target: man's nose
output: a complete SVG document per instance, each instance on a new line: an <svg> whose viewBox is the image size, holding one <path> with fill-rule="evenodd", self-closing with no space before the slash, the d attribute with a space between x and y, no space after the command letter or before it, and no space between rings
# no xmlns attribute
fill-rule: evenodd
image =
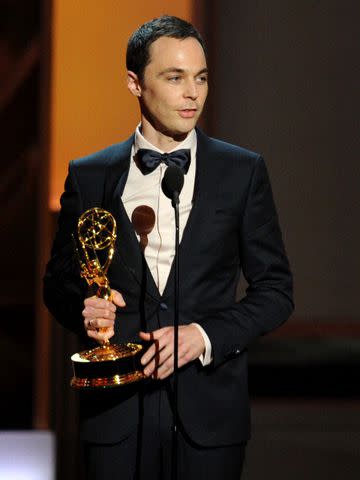
<svg viewBox="0 0 360 480"><path fill-rule="evenodd" d="M186 87L184 92L184 96L187 98L190 98L194 100L198 97L199 94L198 87L195 81L191 80L190 79L187 83L186 81Z"/></svg>

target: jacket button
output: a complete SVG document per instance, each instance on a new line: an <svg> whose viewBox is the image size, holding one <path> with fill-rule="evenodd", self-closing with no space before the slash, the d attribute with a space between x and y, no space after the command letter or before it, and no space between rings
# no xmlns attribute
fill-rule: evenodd
<svg viewBox="0 0 360 480"><path fill-rule="evenodd" d="M168 307L166 303L160 303L160 308L163 312L164 311L168 310Z"/></svg>
<svg viewBox="0 0 360 480"><path fill-rule="evenodd" d="M233 349L227 352L226 351L225 357L229 359L234 359L241 354L241 350L238 348L233 347Z"/></svg>

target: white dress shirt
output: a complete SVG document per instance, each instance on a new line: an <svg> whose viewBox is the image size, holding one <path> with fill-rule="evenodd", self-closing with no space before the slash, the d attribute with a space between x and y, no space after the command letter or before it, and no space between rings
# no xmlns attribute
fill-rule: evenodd
<svg viewBox="0 0 360 480"><path fill-rule="evenodd" d="M153 171L144 176L136 164L134 157L139 149L150 149L161 153L165 153L146 140L141 133L139 124L136 130L134 142L131 153L129 173L122 197L123 204L130 220L135 208L144 205L151 207L155 214L155 225L148 237L148 243L144 251L144 255L151 273L161 295L165 288L175 254L175 226L174 211L170 201L162 192L161 183L167 166L162 163ZM180 149L190 149L191 155L191 160L188 172L184 177L184 185L180 194L179 215L180 220L179 229L179 237L180 243L192 206L196 167L196 161L197 139L195 130L192 130L183 142L170 152ZM205 352L199 358L204 367L211 362L211 343L205 331L200 325L194 323L203 336L205 344Z"/></svg>

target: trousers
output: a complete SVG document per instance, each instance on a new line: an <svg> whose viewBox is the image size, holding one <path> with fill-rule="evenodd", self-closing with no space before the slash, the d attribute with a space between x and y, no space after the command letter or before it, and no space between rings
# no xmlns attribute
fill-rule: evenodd
<svg viewBox="0 0 360 480"><path fill-rule="evenodd" d="M169 390L167 382L162 382L162 387L146 389L140 397L140 419L138 429L117 444L106 444L86 443L84 450L84 461L87 480L172 480L172 435L173 417ZM180 423L178 433L178 463L177 476L178 480L217 480L221 478L228 480L240 480L245 456L245 443L218 447L203 447L194 443L185 432Z"/></svg>

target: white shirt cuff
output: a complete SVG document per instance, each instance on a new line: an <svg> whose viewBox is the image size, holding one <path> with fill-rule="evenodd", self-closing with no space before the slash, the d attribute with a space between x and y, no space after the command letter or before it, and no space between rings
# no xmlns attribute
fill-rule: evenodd
<svg viewBox="0 0 360 480"><path fill-rule="evenodd" d="M202 365L202 366L206 366L210 364L213 360L212 355L212 346L209 338L205 331L200 325L196 323L191 324L196 326L200 332L204 340L205 346L205 348L204 353L199 356L199 359Z"/></svg>

